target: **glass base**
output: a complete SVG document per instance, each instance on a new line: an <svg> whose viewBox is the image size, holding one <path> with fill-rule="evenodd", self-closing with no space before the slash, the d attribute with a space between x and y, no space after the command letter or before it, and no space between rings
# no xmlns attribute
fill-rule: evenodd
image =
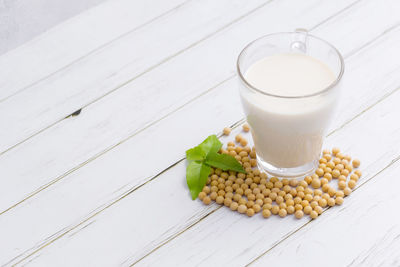
<svg viewBox="0 0 400 267"><path fill-rule="evenodd" d="M280 168L272 165L264 161L257 155L257 159L258 167L260 171L264 171L268 174L274 176L286 178L300 179L307 175L309 175L313 173L316 169L318 165L318 159L315 160L311 162L298 167L288 168Z"/></svg>

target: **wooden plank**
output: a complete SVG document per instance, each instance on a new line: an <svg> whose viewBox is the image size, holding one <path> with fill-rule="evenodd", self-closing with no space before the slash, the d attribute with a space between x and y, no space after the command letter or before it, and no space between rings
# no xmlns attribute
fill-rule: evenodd
<svg viewBox="0 0 400 267"><path fill-rule="evenodd" d="M182 150L178 149L172 151L174 152L178 152L170 156L169 158L165 157L165 154L160 154L161 158L157 161L160 165L159 170L155 169L156 170L151 170L155 174L157 172L162 170L163 166L169 166L167 165L173 163L174 159L178 158L182 155L183 157L183 154L184 148L194 144L200 141L202 137L199 136L199 130L193 131L194 127L192 127L192 133L188 132L187 138L188 142L185 142L186 138L182 138L175 144L182 146ZM114 189L116 190L120 187L124 187L124 183L123 179L126 183L126 188L122 188L121 190L117 192L108 199L110 201L114 198L121 194L124 190L125 189L130 187L136 183L140 184L142 179L146 179L148 175L150 175L147 168L145 169L141 169L145 172L142 174L138 174L139 178L139 179L130 184L129 185L129 177L124 177L123 173L130 172L133 170L129 171L125 168L129 168L133 167L130 160L129 159L128 165L124 163L125 167L118 168L116 169L121 169L121 176L118 180L113 179L113 180L118 181L119 186L116 183ZM144 137L145 139L149 138L149 134L150 134L155 130L151 129L148 131L146 131L145 135L140 135L138 140L141 140L140 144L143 144L142 148L137 148L133 150L129 148L130 149L125 151L125 153L130 153L127 151L145 151L145 149L152 146L152 145L158 147L160 152L169 150L169 146L168 146L164 148L161 147L169 144L167 143L166 143L162 140L159 141L162 143L154 144L154 140L157 140L155 135L151 135L155 137L151 138L150 138L148 142L143 142ZM212 110L212 113L217 113L219 117L220 116L224 115L222 114L227 114L226 111L226 107L222 107L219 103L220 99L223 99L224 95L228 95L232 87L232 83L230 83L227 88L225 89L229 91L224 91L219 97L215 98L214 94L211 99L206 99L207 103L210 103L210 100L214 98L218 100L213 106L217 108ZM92 204L87 198L87 192L81 196L85 196L85 201L83 202L89 204L88 206L84 206L87 208L84 213L79 214L78 209L74 209L70 210L73 211L76 217L79 218L79 216L83 216L89 211L94 208L98 202L99 204L99 199L93 199L94 201ZM193 110L191 111L186 111L182 113L181 113L180 117L174 117L172 121L168 120L164 125L166 126L161 129L161 131L155 132L158 136L160 132L166 130L162 130L163 129L170 129L171 125L171 122L176 121L180 121L183 123L185 122L185 118L187 113L189 112L193 112ZM238 110L237 105L232 107L232 115L236 115L231 117L233 122L237 117L241 117L240 116L241 112L239 108ZM113 161L109 158L98 166L102 166L106 162L114 162L113 165L117 162L121 161L121 154L119 154ZM20 235L22 239L26 237L27 236L30 238L34 241L37 236L32 235L32 231L28 230L30 234L25 235L20 233ZM202 124L206 125L207 124L211 126L210 122L208 122L208 118L204 117L206 118L199 118L195 121L199 122L203 122ZM47 223L45 229L51 233L53 231L58 231L56 230L60 228L55 228L54 229L48 224ZM195 114L201 114L201 112L204 108L204 104L202 104L198 106L198 112L194 111ZM219 119L215 121L216 125L211 128L215 129L219 129L221 127L220 124ZM94 175L88 175L91 177L96 178L97 181L101 180L100 176ZM94 190L99 190L106 189L108 190L108 187L104 187L103 185L99 184L102 187ZM43 236L38 229L37 227L35 233L37 233L39 237ZM110 178L115 177L115 173L114 175L109 174L111 175L107 175L103 177L105 178ZM209 132L209 129L204 129L203 136ZM138 160L143 159L143 155L138 154ZM67 201L66 200L65 204L69 205L73 204L71 202ZM60 217L49 215L53 219L60 218ZM100 197L100 201L104 201L104 195ZM183 127L180 125L175 125L178 127L176 131L178 132L179 131L179 127ZM115 168L110 168L111 172L115 172ZM109 194L110 189L109 191L105 192L105 196ZM131 144L133 144L137 145L137 141L135 141ZM17 217L21 217L21 213L18 213ZM68 218L72 218L71 216L67 216L63 219ZM83 207L81 202L80 204L76 203L80 206ZM103 171L98 174L105 174ZM14 247L9 245L8 243L7 247ZM79 193L75 190L73 190L77 194ZM21 240L15 240L17 243ZM40 210L48 210L46 209L41 209L40 207ZM91 188L93 188L93 185L90 185ZM32 227L35 223L32 222ZM239 116L238 116L237 115L239 110ZM37 218L40 219L40 215L39 217L35 217ZM235 83L233 83L233 86L235 86ZM120 149L118 153L121 153ZM78 186L79 189L82 186ZM49 205L52 202L48 202ZM49 218L49 217L45 216L43 217ZM56 225L56 227L59 227L59 225ZM114 183L114 181L109 182ZM3 249L4 253L6 252ZM19 245L16 246L20 247ZM72 225L74 225L73 222ZM197 137L196 135L197 132ZM89 207L91 206L92 208Z"/></svg>
<svg viewBox="0 0 400 267"><path fill-rule="evenodd" d="M136 138L128 140L126 144L117 147L75 172L68 175L68 179L63 180L53 186L52 190L45 190L6 213L0 216L0 247L0 263L4 263L16 257L13 262L21 259L76 227L83 221L95 215L124 196L138 189L153 176L162 172L165 167L174 164L176 159L183 158L185 149L201 141L213 129L221 129L221 118L233 121L242 116L241 109L237 109L240 100L236 97L229 107L221 106L220 99L230 93L236 83L232 81L222 86L211 94L207 94L162 121L155 127L153 126L138 134ZM190 206L187 210L199 211L193 218L200 219L208 209L201 213L201 205L190 200L182 174L184 170L184 163L178 170L173 169L178 182L178 191L186 200L186 204ZM179 138L160 138L161 131L184 132ZM208 116L200 116L204 110L204 102L218 119L210 121ZM160 232L156 231L146 237L156 240ZM187 112L194 114L192 123L188 123ZM162 174L161 181L171 180L172 176L166 177ZM128 246L139 250L141 244ZM208 127L194 127L194 122ZM190 221L185 211L182 216ZM165 192L167 199L175 195L168 196L169 192ZM29 221L23 220L26 216L30 217ZM158 151L154 154L145 151ZM156 199L161 199L161 195L157 195ZM164 221L165 225L174 225ZM142 206L149 207L149 203ZM164 186L163 181L159 186ZM170 218L175 222L176 218Z"/></svg>
<svg viewBox="0 0 400 267"><path fill-rule="evenodd" d="M177 8L187 0L173 0L169 1L155 0L144 1L130 0L117 0L105 2L82 13L51 29L21 46L5 54L0 57L0 69L2 73L0 77L0 102L6 98L19 92L75 62L90 53L92 53L114 39L117 39L131 31L137 29L155 19L174 8Z"/></svg>
<svg viewBox="0 0 400 267"><path fill-rule="evenodd" d="M39 132L63 119L68 115L88 105L149 71L192 46L218 32L253 12L256 8L267 4L269 0L252 0L248 1L234 0L224 0L218 1L204 0L200 1L191 1L179 8L149 23L137 30L130 32L78 61L10 98L0 102L0 114L7 114L7 116L0 116L0 125L8 125L7 131L0 131L0 152L7 150Z"/></svg>
<svg viewBox="0 0 400 267"><path fill-rule="evenodd" d="M232 80L206 95L204 100L201 97L164 120L156 127L150 127L122 146L118 147L71 175L68 180L63 181L52 190L48 190L13 210L8 214L2 215L7 217L4 222L5 225L17 225L20 221L21 227L15 227L22 239L14 240L12 244L8 243L8 247L22 247L18 244L34 243L34 246L29 250L21 253L20 259L61 236L68 237L73 232L79 232L80 227L85 227L88 223L79 224L82 220L92 222L94 216L136 189L147 179L146 171L135 166L131 162L145 162L147 157L151 160L159 165L168 164L168 156L172 154L176 157L183 156L184 149L198 142L213 129L219 129L240 117L239 100L235 94L233 99L228 99L227 95L232 95L232 88L236 81ZM149 252L156 242L149 244L139 239L137 246L132 243L126 248L135 250L145 245L145 249L131 256L129 261L137 259ZM156 179L176 185L172 177L176 177L176 181L184 187L184 165L180 164L181 174L165 175ZM185 135L175 141L155 138L168 131L173 132L184 131ZM29 225L23 225L21 219L29 211L41 215L35 219L31 219ZM359 54L356 56L364 56L365 62L370 61L370 55L374 54L376 49L383 48L378 44L372 47L370 53ZM188 210L182 212L188 212L185 223L186 227L192 223L191 218L202 218ZM199 128L187 121L187 113L194 114L193 122L208 126ZM392 35L384 39L386 44L385 51L391 52L389 48L394 46L388 40L396 41ZM148 147L157 147L158 155L151 155L143 154ZM177 233L176 227L158 240L160 242ZM42 227L43 233L38 230L41 226L44 217L48 223ZM183 190L180 201L184 201L183 197L187 198L187 192ZM134 180L127 174L134 173L139 179ZM36 242L42 236L50 236L42 242ZM352 69L351 65L347 68L351 72L361 71L357 68ZM58 210L63 210L63 214L59 216L54 216ZM230 102L230 105L220 105L222 101ZM158 231L166 231L167 223ZM56 235L51 236L58 229L63 229ZM158 233L154 233L155 237L149 236L149 240L155 239ZM204 109L205 102L209 116L201 116L208 114ZM33 226L37 235L31 235ZM9 230L4 234L14 235ZM60 194L67 199L59 199ZM78 225L78 229L68 232ZM123 249L119 253L129 253ZM147 203L147 200L141 200L140 203ZM353 94L359 94L360 91L354 91ZM213 115L215 120L208 120ZM194 205L193 210L199 208ZM128 157L129 160L120 160ZM365 67L363 71L369 71ZM154 212L153 207L149 211ZM55 224L49 224L50 220Z"/></svg>
<svg viewBox="0 0 400 267"><path fill-rule="evenodd" d="M103 0L88 0L83 2L79 0L72 0L68 1L58 0L53 0L49 1L43 0L31 0L21 2L17 1L3 2L0 8L1 17L0 36L1 40L0 45L0 55L4 54L7 52L20 46L57 25L101 3L106 2Z"/></svg>
<svg viewBox="0 0 400 267"><path fill-rule="evenodd" d="M291 217L281 219L275 216L265 221L259 214L253 218L233 213L225 207L205 206L198 201L190 201L183 179L186 164L182 162L159 177L127 196L116 205L84 223L57 241L39 251L31 261L37 265L58 264L62 256L68 259L70 265L79 262L87 265L94 264L104 260L106 264L126 264L136 263L140 266L166 266L211 265L219 266L232 265L243 266L271 247L277 242L289 235L308 222L308 218L297 220ZM367 110L339 131L329 137L327 141L327 146L340 145L344 151L361 157L363 164L363 176L360 183L373 177L400 156L400 125L393 123L400 111L400 106L395 104L400 100L400 89L393 94ZM156 249L153 253L138 262L144 254L152 249ZM107 254L107 259L100 259L93 256ZM382 136L387 137L378 142L370 142ZM333 208L326 213L336 210L341 208ZM347 207L348 200L342 207ZM347 200L355 196L350 196Z"/></svg>
<svg viewBox="0 0 400 267"><path fill-rule="evenodd" d="M267 220L263 219L261 215L251 218L232 212L223 206L184 232L179 233L176 238L156 250L137 264L139 266L167 266L208 265L222 266L231 265L244 266L272 247L298 230L310 221L309 217L298 220L291 216L284 219L274 216ZM400 108L397 104L400 100L400 89L391 96L385 99L358 117L339 131L327 138L326 143L327 147L338 146L342 147L345 152L362 159L362 166L363 175L360 179L360 183L372 178L384 168L400 157L400 125L392 123L400 113ZM353 231L352 224L343 224L353 213L340 217L341 223L326 225L328 219L338 216L341 210L354 209L355 194L346 199L342 207L337 207L327 210L319 219L309 224L307 235L314 231L313 223L317 223L320 236L312 235L309 240L315 242L313 247L320 246L320 251L336 251L332 246L338 247L342 246L352 254L354 247L345 245L346 236L340 235L342 242L337 243L328 237L342 233L349 233L344 230ZM129 200L120 203L113 212L113 216L109 216L104 223L97 218L96 224L81 232L79 237L66 238L42 254L37 260L40 264L54 262L58 253L70 256L80 254L71 247L79 243L83 246L102 240L101 238L84 243L84 239L110 228L110 222L119 219L114 217L117 212L124 213L122 205L126 205L125 212L129 206L135 204ZM304 245L297 255L303 255L295 262L304 267L303 262L310 261L309 255L321 255L306 244L308 239L301 239L300 235L298 240ZM290 266L284 264L292 261L280 259L284 254L285 246L275 253L263 260L260 265L280 263L284 266ZM289 245L288 255L295 255L296 246ZM168 206L179 206L179 202L174 201ZM365 198L359 197L359 201L366 202ZM338 253L336 258L341 259L342 253ZM352 219L359 222L360 217ZM381 142L372 142L372 140L381 140ZM302 254L308 248L308 253ZM123 228L120 223L118 229ZM358 222L359 227L364 227ZM136 255L133 250L131 255ZM329 227L335 225L335 229ZM292 244L289 240L286 244ZM99 216L108 216L104 214ZM158 214L153 216L162 216Z"/></svg>
<svg viewBox="0 0 400 267"><path fill-rule="evenodd" d="M271 2L271 9L266 7L244 21L197 47L144 75L115 93L104 98L95 105L90 106L82 111L79 116L66 119L41 134L1 156L0 165L0 175L4 175L10 179L0 181L0 211L3 211L62 178L70 172L90 161L139 132L144 128L172 112L192 99L212 88L217 84L232 76L235 57L246 42L265 32L265 25L271 25L271 32L279 23L279 27L294 28L301 17L305 26L314 24L343 7L349 1L343 1L343 6L339 6L339 2L330 4L319 4L320 9L314 9L315 14L304 16L308 6L302 5L296 8L283 12L285 17L273 12L287 9L287 1ZM243 32L250 35L233 42ZM192 63L196 58L196 69L188 68ZM315 4L320 2L313 0Z"/></svg>
<svg viewBox="0 0 400 267"><path fill-rule="evenodd" d="M383 45L380 49L386 49L385 39L392 35L381 36L390 31L396 30L399 25L400 21L395 18L400 10L399 2L370 2L362 3L361 7L345 11L334 18L328 21L321 27L316 28L312 33L334 44L343 54L346 57L352 56L359 51L360 44L350 38L351 33L358 36L357 40L367 40L372 33L383 41L378 46ZM378 61L374 61L381 56L381 52L377 46L375 52L369 55L372 59L369 64L371 71L352 73L352 80L357 82L351 82L352 86L360 88L372 88L367 94L363 93L356 95L348 94L347 90L351 90L351 87L342 91L342 98L347 100L341 103L335 114L334 121L338 121L341 124L345 123L360 110L368 108L372 102L389 92L388 88L395 88L398 84L398 80L390 78L395 74L398 64L398 58L388 55ZM352 61L352 68L362 68L366 63L362 57L355 57ZM388 28L384 30L385 24L382 19L386 15L393 18L391 23L386 24ZM345 85L350 78L346 69L343 79ZM387 76L387 79L382 80L375 77ZM336 30L341 25L347 30ZM360 30L363 24L369 29ZM353 23L353 19L358 21L362 24ZM364 43L364 47L370 45L370 43ZM370 42L374 42L376 40L371 38ZM384 69L377 66L385 66ZM353 49L348 48L353 45ZM333 130L332 126L329 131ZM368 17L368 21L364 20ZM388 69L392 70L387 72ZM330 31L325 29L331 29Z"/></svg>
<svg viewBox="0 0 400 267"><path fill-rule="evenodd" d="M373 1L358 3L359 8L355 9L349 9L336 16L328 21L324 22L324 27L319 27L312 31L314 35L322 37L326 40L334 44L340 51L344 51L346 49L344 56L348 56L357 52L359 45L353 41L348 39L350 33L358 35L359 39L357 40L367 40L373 32L377 36L381 33L385 34L385 30L389 30L391 27L399 25L400 21L395 19L396 15L398 14L399 8L398 3L394 1L377 2ZM387 28L383 28L387 26L382 20L385 15L393 18L393 24ZM353 22L353 19L363 21L368 28L368 30L360 31L360 28L358 24ZM327 32L324 28L326 27L334 29L342 25L344 27L349 28L345 31L341 30L332 30L331 32ZM348 46L353 46L353 50L347 50Z"/></svg>
<svg viewBox="0 0 400 267"><path fill-rule="evenodd" d="M314 222L305 225L298 231L269 251L249 266L263 266L267 264L273 266L277 264L281 266L288 266L294 263L298 266L310 266L310 258L314 262L321 261L320 257L329 251L330 255L338 255L330 258L328 266L398 266L400 255L400 230L398 208L400 197L398 190L400 183L398 176L400 169L400 163L397 158L395 163L372 179L366 180L340 208L332 208L324 212L322 216Z"/></svg>

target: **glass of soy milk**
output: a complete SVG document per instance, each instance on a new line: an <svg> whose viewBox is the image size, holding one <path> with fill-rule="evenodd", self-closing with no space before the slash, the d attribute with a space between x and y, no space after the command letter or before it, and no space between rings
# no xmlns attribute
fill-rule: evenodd
<svg viewBox="0 0 400 267"><path fill-rule="evenodd" d="M301 177L314 171L317 166L322 147L324 135L335 108L340 86L340 81L344 71L344 64L343 59L338 50L327 42L317 37L310 35L306 30L296 30L295 32L275 33L260 38L247 45L239 55L237 63L237 69L240 83L239 88L241 98L245 113L250 127L256 150L258 164L260 168L273 175L284 177Z"/></svg>

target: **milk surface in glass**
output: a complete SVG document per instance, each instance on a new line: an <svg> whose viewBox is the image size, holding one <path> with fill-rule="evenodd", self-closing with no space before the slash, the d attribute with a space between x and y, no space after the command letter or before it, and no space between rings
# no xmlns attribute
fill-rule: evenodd
<svg viewBox="0 0 400 267"><path fill-rule="evenodd" d="M241 96L248 122L252 129L252 134L258 156L273 166L280 168L291 168L301 166L316 160L319 156L322 145L324 131L330 119L335 103L335 97L318 94L333 83L337 77L327 65L315 58L302 53L282 53L263 58L250 65L244 73L244 77L250 85L268 94L286 97L294 97L315 94L315 96L292 100L288 99L277 99L273 97L264 97L250 90L241 90Z"/></svg>

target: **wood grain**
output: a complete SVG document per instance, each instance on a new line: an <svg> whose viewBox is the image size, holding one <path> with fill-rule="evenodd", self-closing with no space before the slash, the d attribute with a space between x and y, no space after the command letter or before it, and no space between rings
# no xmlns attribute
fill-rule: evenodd
<svg viewBox="0 0 400 267"><path fill-rule="evenodd" d="M13 245L7 244L4 248L4 255L6 255L6 248L22 247L21 244L31 244L30 250L26 251L22 249L14 250L10 253L26 255L33 251L42 245L38 238L46 243L79 224L81 220L88 218L114 201L118 199L123 195L142 184L151 177L162 171L167 166L173 164L177 158L183 157L183 151L188 147L199 142L213 129L219 129L227 122L226 118L233 122L242 116L238 100L235 105L229 106L232 112L228 112L227 106L221 106L220 101L224 99L226 95L232 95L232 91L236 86L235 80L231 80L229 84L225 84L216 91L217 95L205 95L206 98L201 98L202 102L194 106L189 104L175 116L160 122L157 128L151 127L138 134L138 138L128 142L130 146L119 146L114 150L107 153L92 164L97 164L90 171L82 176L82 172L78 174L73 173L71 177L80 177L76 180L71 178L73 182L68 184L75 187L75 180L80 185L70 191L71 187L67 186L64 193L49 191L49 195L44 196L45 201L40 200L40 205L53 205L49 209L37 206L30 201L26 203L32 213L35 205L41 211L50 212L46 215L37 216L38 225L31 220L30 225L14 228L19 230L19 238L13 240ZM147 155L159 163L151 168L139 168L130 162L144 160L142 153L149 147L157 147L160 157L156 160L153 155ZM164 132L176 128L176 132L182 129L182 125L187 125L184 138L166 141L157 137ZM186 119L189 113L197 114L193 123L199 123L210 126L201 130L187 124ZM207 116L201 116L204 112L204 103L212 104L215 108L209 110L210 114L222 117L210 122ZM26 213L25 209L15 209L16 213L11 218L21 218ZM59 211L64 210L66 214L59 216L54 216L54 207ZM54 222L45 224L42 223L43 217ZM54 236L50 235L59 229L63 229L61 233ZM136 176L134 180L127 173L135 173ZM59 200L64 203L59 205L54 202ZM60 194L69 199L59 198ZM67 217L70 225L65 224ZM51 238L42 238L48 234ZM11 222L6 218L5 224ZM84 200L79 199L78 195L82 196ZM96 174L91 171L100 170ZM72 119L80 118L83 114ZM130 160L121 160L123 157ZM31 231L33 226L36 231ZM73 190L74 196L70 195ZM73 203L78 204L75 208Z"/></svg>
<svg viewBox="0 0 400 267"><path fill-rule="evenodd" d="M124 88L124 94L113 94L94 105L83 110L80 115L63 121L39 136L3 155L0 162L0 170L10 178L6 180L0 190L4 190L4 194L0 194L0 205L2 211L19 202L31 194L62 178L67 174L118 144L123 140L128 138L147 126L173 111L193 98L193 93L198 94L205 91L231 76L233 71L230 63L234 58L244 39L222 53L220 49L236 35L251 25L265 25L269 21L275 21L277 17L265 16L264 12L259 12L257 16L253 16L251 20L243 24L239 28L234 27L219 37L189 52L140 78L134 83ZM279 17L282 23L287 19L290 29L298 18L289 12L288 17ZM191 64L193 58L199 58L197 67L201 67L202 72L185 67ZM210 66L209 62L211 56L216 56L220 63ZM251 34L257 36L266 29L258 26ZM320 6L320 10L315 9L315 13L319 11L322 17L322 10L331 10L331 6ZM274 10L280 6L283 10L286 6L285 2L275 3ZM15 167L15 158L19 158L23 165ZM302 16L302 9L296 10L297 16ZM52 168L37 168L37 166L48 166L50 163ZM173 88L173 90L162 90L162 88ZM140 108L142 112L134 112ZM190 87L186 85L193 83Z"/></svg>
<svg viewBox="0 0 400 267"><path fill-rule="evenodd" d="M32 40L17 48L8 52L0 57L0 69L3 73L0 77L0 102L5 99L22 91L45 78L50 76L90 53L92 53L111 41L116 39L133 30L137 29L162 15L172 9L177 8L187 0L173 0L169 1L155 0L144 1L118 0L105 2L89 10L78 15L38 36Z"/></svg>
<svg viewBox="0 0 400 267"><path fill-rule="evenodd" d="M147 236L153 246L155 231L164 238L164 242L170 240L172 232L177 230L177 224L191 226L193 218L200 218L193 214L183 219L182 214L187 212L188 203L183 200L189 196L183 193L184 183L178 176L183 176L185 164L181 163L157 179L147 184L133 194L129 195L117 205L101 214L96 219L90 226L72 231L62 239L43 249L36 262L43 264L57 261L60 255L67 255L67 258L79 258L92 264L96 261L93 257L82 255L80 250L97 248L97 253L106 253L108 241L118 253L117 258L121 261L126 260L131 263L140 255L142 251L148 249L148 245L142 244L144 250L137 250L133 245L144 239L143 234ZM290 217L284 220L274 217L267 221L258 216L250 219L245 216L233 213L224 207L214 212L182 234L171 241L143 260L140 264L155 266L162 264L166 266L173 264L177 266L192 264L215 265L224 265L229 264L242 266L250 260L282 238L293 232L307 222L306 218L298 221ZM363 176L360 183L372 177L400 155L399 125L393 124L393 119L397 116L400 107L395 105L400 98L400 92L398 91L393 95L387 98L364 113L341 130L328 138L327 146L340 144L344 151L348 152L352 151L353 156L362 155L363 165ZM203 215L204 208L214 210L215 206L199 208L200 202L195 200L190 208L198 208ZM375 140L383 135L386 137L381 143L370 144L371 140ZM131 216L126 213L127 209L137 211L140 217ZM175 224L168 225L168 221L174 216L178 217ZM160 194L160 198L153 198L151 191ZM105 233L113 228L112 234L105 236L99 233ZM353 135L358 135L357 141L347 137ZM140 200L136 198L138 191L144 197ZM128 250L132 251L129 258L123 253ZM236 246L230 246L229 253L225 250L228 243ZM180 168L181 175L175 171ZM144 224L137 221L143 219ZM251 223L251 227L243 226ZM373 121L377 124L366 123ZM117 234L114 229L119 229Z"/></svg>
<svg viewBox="0 0 400 267"><path fill-rule="evenodd" d="M294 235L300 228L309 223L309 217L298 220L292 216L282 219L276 216L266 220L259 215L251 218L231 212L226 207L222 207L211 214L197 224L178 234L176 238L170 241L139 262L137 266L159 266L161 263L166 266L204 265L223 266L229 265L240 266L247 264L289 236ZM340 146L345 153L349 153L353 156L361 158L363 163L362 167L363 175L359 181L359 185L369 179L382 177L375 175L400 157L400 125L391 123L399 115L400 109L396 104L400 99L400 92L398 89L394 94L369 109L338 131L327 138L325 147ZM321 217L315 221L324 232L324 236L314 237L313 241L316 246L320 246L320 250L326 251L329 242L329 250L338 260L342 254L331 244L339 244L329 240L329 236L347 233L348 237L343 236L339 247L348 250L349 255L355 249L350 243L346 245L347 238L357 240L357 250L363 245L363 241L351 235L352 225L328 224L324 218L326 216L335 217L343 215L342 219L348 221L351 216L337 213L342 209L351 209L352 204L351 200L357 198L357 193L347 198L342 207L335 207L325 211ZM262 265L283 262L282 266L289 262L294 263L299 263L299 266L307 265L305 261L310 261L310 257L299 257L299 261L287 259L280 260L281 254L285 251L284 247L259 264ZM56 259L51 254L56 250L65 253L73 250L75 236L68 241L65 237L64 247L54 248L47 258L51 262ZM82 235L92 235L105 227L107 223L100 225L98 220L97 226L93 226L93 233L82 232ZM309 251L306 255L319 255L310 250L313 246L302 245ZM297 255L289 252L295 250L298 246L293 246L286 256ZM225 252L226 244L236 244L229 247L229 253ZM359 197L359 203L365 202L367 198ZM78 243L83 244L85 238L81 237ZM399 234L398 230L394 232L392 238ZM304 239L299 239L298 244L303 244ZM130 204L121 201L120 205L128 205ZM359 250L368 249L367 245ZM44 263L43 258L37 261ZM360 226L360 218L353 221L358 221ZM373 140L380 140L380 142L373 142ZM268 259L277 259L272 262ZM315 223L311 222L310 227ZM336 225L336 229L331 228ZM328 240L324 240L328 235Z"/></svg>
<svg viewBox="0 0 400 267"><path fill-rule="evenodd" d="M397 212L400 196L397 191L400 182L398 175L400 168L398 157L391 167L372 177L355 190L350 198L346 200L343 206L329 209L317 220L305 225L298 231L282 242L249 266L265 266L266 264L274 266L288 266L294 264L301 266L318 266L315 261L309 260L317 255L326 255L327 248L332 247L328 252L339 256L329 257L324 266L398 266L400 257L400 227L399 223L400 217ZM340 244L333 247L332 244Z"/></svg>
<svg viewBox="0 0 400 267"><path fill-rule="evenodd" d="M218 1L208 0L190 1L186 4L162 16L138 29L128 33L60 71L41 81L12 97L0 102L0 114L7 114L7 116L0 116L0 125L8 125L7 131L0 131L0 152L6 151L18 144L60 121L77 110L82 108L127 84L194 45L208 38L251 13L258 7L267 4L268 0L233 1L225 0ZM142 95L146 95L147 90L143 90ZM132 103L131 108L136 106Z"/></svg>
<svg viewBox="0 0 400 267"><path fill-rule="evenodd" d="M216 38L188 51L175 59L145 75L111 95L107 96L97 103L83 110L79 116L66 119L45 132L1 156L0 165L0 175L5 174L11 178L0 182L0 210L4 211L53 183L63 178L69 173L90 161L139 132L144 128L173 112L181 106L227 79L233 77L234 69L234 59L247 40L251 40L265 32L265 28L259 25L270 25L275 21L281 21L281 26L286 22L288 29L293 28L300 18L305 18L304 24L316 24L317 14L321 20L327 15L324 11L333 14L335 10L329 5L319 5L320 9L313 8L316 15L303 16L307 7L295 9L286 16L274 16L275 10L285 10L286 2L271 3L271 9L262 10L246 21L222 33ZM247 39L240 38L237 42L231 41L242 31L249 35ZM189 67L194 58L198 58L195 71ZM25 163L20 166L15 166L16 158ZM390 26L393 22L389 15L387 22ZM52 168L39 168L36 166L48 166L50 163ZM340 8L337 1L334 8ZM219 64L209 64L213 60ZM134 111L141 109L140 114ZM154 171L147 176L155 175ZM357 22L361 27L365 26L361 23ZM253 28L251 32L246 28ZM165 168L169 165L159 167Z"/></svg>
<svg viewBox="0 0 400 267"><path fill-rule="evenodd" d="M143 254L143 251L139 251L141 252L136 253L127 259L129 263L130 262L133 261L139 257ZM87 222L86 222L78 227L80 228L85 226ZM228 95L225 93L220 95L225 96ZM138 201L136 202L144 203L144 201ZM73 232L79 232L79 230L74 230ZM169 183L173 183L173 184L175 183L170 181L172 180L169 180ZM67 233L66 237L72 233ZM189 220L188 224L190 225L191 222ZM222 110L225 110L225 107L223 107ZM184 173L184 167L183 170L181 173ZM81 240L82 241L80 238L77 238L77 240ZM184 201L183 198L182 200L178 200L180 201ZM174 177L178 175L174 174ZM166 180L166 178L163 178L163 180ZM182 174L179 176L183 177ZM127 198L128 198L131 196L129 195ZM368 55L365 57L368 58ZM228 86L231 87L232 87L232 85ZM105 225L108 225L107 222ZM111 225L115 225L113 224L108 224ZM150 248L152 244L154 246L152 243L150 246ZM76 186L73 187L77 188ZM77 235L74 236L78 236L78 233ZM106 156L108 154L107 152ZM85 178L87 176L86 174ZM158 180L159 179L155 180L158 181ZM92 226L88 227L91 228L91 227ZM104 163L106 162L105 160ZM105 207L100 207L103 208ZM151 218L153 217L148 217ZM103 248L98 248L101 249ZM217 101L216 103L218 103ZM167 123L166 125L168 125ZM169 126L171 126L170 124ZM100 166L99 164L98 166ZM161 178L160 176L159 178ZM170 179L172 179L171 177ZM133 193L132 195L134 195ZM186 195L185 197L187 197ZM121 213L120 211L119 213ZM151 216L150 214L149 216ZM102 225L104 226L104 224ZM86 227L85 229L87 229ZM133 251L135 251L134 249ZM200 111L200 108L199 109ZM72 195L71 196L72 198ZM147 247L146 248L147 250Z"/></svg>

